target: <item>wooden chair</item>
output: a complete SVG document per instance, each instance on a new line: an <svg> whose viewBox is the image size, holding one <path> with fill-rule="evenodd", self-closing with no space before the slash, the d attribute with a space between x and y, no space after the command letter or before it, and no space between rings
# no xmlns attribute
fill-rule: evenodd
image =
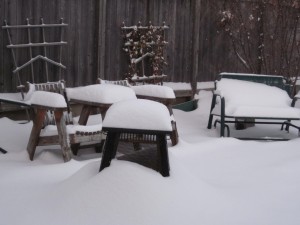
<svg viewBox="0 0 300 225"><path fill-rule="evenodd" d="M45 24L42 18L40 24L30 24L27 18L27 25L8 25L6 21L4 26L2 27L7 33L9 44L7 46L11 51L13 61L15 68L13 72L17 77L18 85L17 89L21 92L19 99L9 97L0 94L0 101L25 107L30 113L30 119L33 120L33 126L27 147L30 159L33 160L35 152L37 146L52 145L60 145L62 150L64 161L69 161L72 156L70 145L96 140L98 142L101 138L98 133L86 134L76 132L70 136L67 131L67 125L71 125L73 122L70 106L67 101L65 83L62 78L62 69L67 69L62 63L62 47L68 43L63 40L63 30L67 27L62 18L59 24ZM65 105L62 107L52 107L48 105L41 102L32 102L31 96L40 91L54 93L49 97L60 98L57 95L65 97ZM28 43L13 43L11 37L12 30L25 31L27 33ZM21 65L18 62L16 51L22 49L28 50L29 60ZM42 38L41 43L32 43L33 30L41 30ZM46 37L46 31L54 31L55 29L59 31L57 40L48 41ZM50 71L58 72L59 81L50 82ZM47 134L46 130L50 125L55 125L58 131L53 134ZM59 49L51 53L58 53L58 56L53 56L49 54L48 50L55 47ZM41 77L41 69L36 67L41 65L36 63L40 59L43 63L44 70ZM29 78L24 70L25 67L30 67L31 76ZM38 71L40 76L38 80L43 80L46 82L38 83L35 82L37 75L36 71ZM22 84L24 79L31 79L30 83ZM39 49L40 53L34 57L33 52L38 52ZM51 70L48 68L51 66L56 67ZM59 61L58 62L51 58L51 56ZM45 99L46 104L49 99ZM55 73L51 76L56 77Z"/></svg>

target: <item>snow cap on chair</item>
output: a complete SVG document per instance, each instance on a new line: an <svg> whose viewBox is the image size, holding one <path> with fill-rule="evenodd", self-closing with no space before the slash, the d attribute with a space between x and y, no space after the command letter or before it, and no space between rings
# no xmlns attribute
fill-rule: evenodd
<svg viewBox="0 0 300 225"><path fill-rule="evenodd" d="M151 130L168 131L172 131L171 122L171 118L168 110L166 106L160 103L154 101L141 99L137 99L135 100L122 101L112 105L108 110L106 114L105 118L103 122L103 127L114 128L138 129L143 130Z"/></svg>
<svg viewBox="0 0 300 225"><path fill-rule="evenodd" d="M110 84L97 84L93 85L90 85L81 87L73 88L66 88L68 99L75 99L84 101L97 102L105 104L110 104L124 100L136 99L136 96L134 92L131 88L123 86Z"/></svg>
<svg viewBox="0 0 300 225"><path fill-rule="evenodd" d="M166 86L154 85L142 85L138 86L132 86L132 89L135 91L136 95L141 95L151 97L163 98L170 99L175 99L175 94L172 88Z"/></svg>
<svg viewBox="0 0 300 225"><path fill-rule="evenodd" d="M31 104L36 105L44 106L48 107L59 108L66 108L67 106L64 96L63 96L60 94L51 92L43 91L36 91L32 93L30 100L29 100Z"/></svg>

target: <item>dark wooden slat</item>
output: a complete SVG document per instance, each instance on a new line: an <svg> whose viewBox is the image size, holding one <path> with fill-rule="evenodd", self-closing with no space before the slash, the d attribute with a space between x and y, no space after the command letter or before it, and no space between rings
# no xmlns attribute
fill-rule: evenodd
<svg viewBox="0 0 300 225"><path fill-rule="evenodd" d="M84 85L93 83L98 76L104 79L115 80L123 79L128 67L128 59L122 50L123 41L120 35L121 31L121 23L124 19L128 26L137 24L140 20L144 26L151 20L153 25L160 26L164 21L171 27L167 31L168 44L166 50L168 64L164 72L168 75L167 81L183 82L198 81L212 81L220 71L235 71L242 72L241 67L228 50L231 43L224 35L217 33L216 16L222 7L223 0L210 1L206 0L201 1L197 0L128 0L124 1L116 0L87 0L83 1L77 0L70 1L66 0L41 0L37 1L31 0L24 1L14 0L0 0L0 21L7 19L10 26L19 25L25 26L22 30L26 31L26 18L30 19L30 24L40 24L40 17L44 18L45 23L57 24L62 16L68 25L64 40L69 43L63 51L62 63L68 68L62 74L69 87ZM11 73L13 66L12 58L7 47L8 43L6 35L1 28L0 41L0 91L15 91L17 84L16 77ZM12 40L20 44L27 43L27 35L25 31L12 32ZM33 27L32 43L37 43L41 42L41 36L37 25ZM28 61L28 52L18 49L17 58L22 64ZM58 71L55 67L49 66L49 80L58 78ZM35 62L38 68L34 70L34 74L45 74L43 63ZM21 78L23 82L30 80L30 68L26 68ZM58 36L58 31L47 33L48 27L45 35L51 39ZM49 58L56 53L59 49L49 49ZM40 54L40 50L37 46L33 51L33 56ZM44 82L40 76L35 82ZM250 3L244 2L245 6Z"/></svg>

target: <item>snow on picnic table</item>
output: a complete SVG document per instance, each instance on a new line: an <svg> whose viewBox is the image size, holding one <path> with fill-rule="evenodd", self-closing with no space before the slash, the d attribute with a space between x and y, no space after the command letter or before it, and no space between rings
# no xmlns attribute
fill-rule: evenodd
<svg viewBox="0 0 300 225"><path fill-rule="evenodd" d="M101 154L96 155L94 159L84 160L87 152L82 151L81 155L64 164L58 146L38 148L33 162L29 161L26 147L32 123L19 124L6 118L0 118L0 146L9 152L0 156L0 185L1 199L0 208L1 224L20 224L25 225L41 224L45 225L56 224L75 224L152 225L200 224L211 225L283 225L300 225L300 139L296 138L287 142L270 142L242 141L232 138L218 138L218 129L206 129L211 97L211 92L201 92L199 96L199 108L193 112L174 111L180 138L178 146L169 147L170 177L164 178L157 172L137 164L125 161L113 160L111 166L98 173ZM261 130L267 133L283 134L276 125L264 126L259 125L241 132L251 135ZM292 129L289 135L297 138L297 133Z"/></svg>

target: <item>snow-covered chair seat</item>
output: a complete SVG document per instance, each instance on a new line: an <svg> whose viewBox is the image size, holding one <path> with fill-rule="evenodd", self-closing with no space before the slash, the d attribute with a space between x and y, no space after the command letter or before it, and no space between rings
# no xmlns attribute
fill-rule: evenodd
<svg viewBox="0 0 300 225"><path fill-rule="evenodd" d="M280 89L280 88L259 83L234 79L222 78L221 80L216 82L216 88L213 97L208 127L210 129L212 124L213 116L219 116L221 125L221 136L224 136L224 132L226 123L235 123L236 120L233 121L225 120L225 118L243 119L254 119L255 124L255 119L268 120L268 122L260 121L259 123L266 123L282 124L282 122L274 121L275 120L281 120L283 121L300 120L300 109L294 108L295 100L291 99L285 90ZM286 122L286 124L291 125L290 122ZM275 122L270 122L271 119ZM227 125L228 133L229 129Z"/></svg>
<svg viewBox="0 0 300 225"><path fill-rule="evenodd" d="M154 101L141 99L134 100L131 100L119 102L112 105L108 110L105 118L103 122L103 131L107 131L107 137L104 151L100 167L100 171L110 165L111 160L115 157L118 145L118 142L122 136L127 136L127 140L130 142L145 140L147 136L155 136L156 139L148 140L148 143L156 143L158 152L158 163L159 167L158 169L163 176L169 176L169 166L166 136L171 134L172 131L171 120L168 109L165 105ZM121 116L122 114L122 119L115 119Z"/></svg>

